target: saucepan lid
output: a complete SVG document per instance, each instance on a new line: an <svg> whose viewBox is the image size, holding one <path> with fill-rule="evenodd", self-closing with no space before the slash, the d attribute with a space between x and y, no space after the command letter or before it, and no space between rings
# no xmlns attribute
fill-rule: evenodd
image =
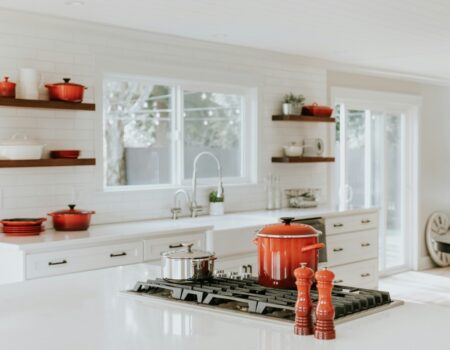
<svg viewBox="0 0 450 350"><path fill-rule="evenodd" d="M184 249L180 250L170 251L166 252L162 252L161 255L170 259L202 259L211 258L215 256L215 254L210 252L203 251L194 249L192 249L193 243L184 243L180 244L182 245Z"/></svg>
<svg viewBox="0 0 450 350"><path fill-rule="evenodd" d="M317 237L321 232L313 228L312 226L300 223L293 223L294 217L284 217L280 219L281 223L267 225L260 230L257 234L258 237L288 238L296 238Z"/></svg>

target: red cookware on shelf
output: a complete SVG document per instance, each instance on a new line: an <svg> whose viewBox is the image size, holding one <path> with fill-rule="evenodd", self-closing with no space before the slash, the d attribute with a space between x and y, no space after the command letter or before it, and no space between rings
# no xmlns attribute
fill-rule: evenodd
<svg viewBox="0 0 450 350"><path fill-rule="evenodd" d="M278 288L296 288L294 270L304 263L316 272L318 265L318 250L326 246L322 243L318 243L318 237L321 232L308 225L296 223L291 223L295 218L281 218L282 223L268 225L257 232L255 242L258 246L259 272L259 283L264 286Z"/></svg>
<svg viewBox="0 0 450 350"><path fill-rule="evenodd" d="M63 78L64 82L62 83L46 84L45 86L49 92L49 96L50 100L58 100L72 102L82 102L85 89L88 89L84 86L79 84L70 83L70 78Z"/></svg>
<svg viewBox="0 0 450 350"><path fill-rule="evenodd" d="M333 109L327 106L320 106L316 103L311 104L313 105L307 105L303 106L302 113L304 115L310 116L325 117L329 117L332 115Z"/></svg>
<svg viewBox="0 0 450 350"><path fill-rule="evenodd" d="M80 154L80 150L54 150L50 151L50 157L56 159L76 159L78 158Z"/></svg>
<svg viewBox="0 0 450 350"><path fill-rule="evenodd" d="M54 229L57 231L80 231L87 230L90 224L91 215L96 213L93 211L76 210L75 205L71 204L68 209L54 212L47 214L52 217Z"/></svg>
<svg viewBox="0 0 450 350"><path fill-rule="evenodd" d="M9 77L4 77L4 81L1 81L0 84L0 96L2 97L15 98L15 92L16 84L12 82L9 81Z"/></svg>

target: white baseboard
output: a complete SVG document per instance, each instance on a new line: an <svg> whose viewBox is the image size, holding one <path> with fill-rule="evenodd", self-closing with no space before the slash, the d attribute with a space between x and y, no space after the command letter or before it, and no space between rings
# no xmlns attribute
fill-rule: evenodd
<svg viewBox="0 0 450 350"><path fill-rule="evenodd" d="M430 269L436 266L432 260L429 256L425 256L420 258L419 261L418 271Z"/></svg>

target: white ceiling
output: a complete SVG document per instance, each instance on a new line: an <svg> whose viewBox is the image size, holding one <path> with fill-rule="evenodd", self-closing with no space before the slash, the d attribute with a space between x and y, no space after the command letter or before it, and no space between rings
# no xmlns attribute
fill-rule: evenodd
<svg viewBox="0 0 450 350"><path fill-rule="evenodd" d="M314 57L372 68L439 78L450 79L450 0L444 0L84 0L84 6L67 5L68 0L0 0L1 7L42 13L88 21L206 40L259 48Z"/></svg>

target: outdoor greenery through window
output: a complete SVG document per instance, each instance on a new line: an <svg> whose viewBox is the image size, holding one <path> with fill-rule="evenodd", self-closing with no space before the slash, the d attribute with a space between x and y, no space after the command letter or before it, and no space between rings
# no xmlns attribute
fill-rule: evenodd
<svg viewBox="0 0 450 350"><path fill-rule="evenodd" d="M242 179L248 176L248 167L244 166L246 147L244 135L246 124L246 109L248 95L241 91L236 92L227 90L221 91L220 87L215 90L210 88L199 89L199 83L193 88L187 85L159 83L136 78L124 78L112 77L104 80L104 119L105 183L107 187L137 185L179 185L192 178L193 160L198 153L208 151L214 154L222 163L223 176L230 181ZM198 165L199 178L212 178L218 176L214 162L201 161Z"/></svg>

